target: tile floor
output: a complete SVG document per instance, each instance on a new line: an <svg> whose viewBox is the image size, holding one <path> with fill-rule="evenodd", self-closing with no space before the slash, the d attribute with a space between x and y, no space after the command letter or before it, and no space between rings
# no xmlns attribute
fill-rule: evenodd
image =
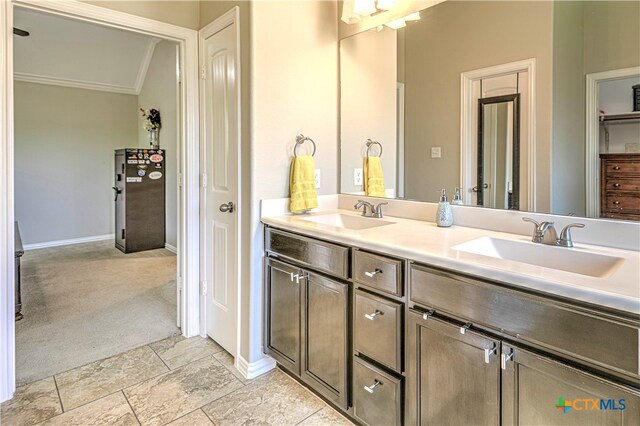
<svg viewBox="0 0 640 426"><path fill-rule="evenodd" d="M253 380L245 380L233 366L233 358L212 340L198 337L186 339L181 336L175 336L133 350L28 384L17 389L15 397L1 405L0 422L3 426L56 425L221 425L261 424L268 425L347 425L351 423L297 382L277 369Z"/></svg>

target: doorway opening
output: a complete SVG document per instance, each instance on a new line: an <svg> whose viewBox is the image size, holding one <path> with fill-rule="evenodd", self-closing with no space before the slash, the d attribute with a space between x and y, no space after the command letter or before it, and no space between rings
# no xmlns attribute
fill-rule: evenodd
<svg viewBox="0 0 640 426"><path fill-rule="evenodd" d="M180 333L177 248L178 244L178 174L180 135L180 115L179 46L177 42L24 8L14 8L14 26L29 34L14 36L14 214L24 253L20 258L16 313L16 384L25 384ZM160 130L160 146L149 146L151 130ZM118 152L127 154L120 172Z"/></svg>

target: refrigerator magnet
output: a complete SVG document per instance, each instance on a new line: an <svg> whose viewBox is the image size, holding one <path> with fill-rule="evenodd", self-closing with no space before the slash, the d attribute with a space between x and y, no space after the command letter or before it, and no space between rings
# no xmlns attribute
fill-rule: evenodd
<svg viewBox="0 0 640 426"><path fill-rule="evenodd" d="M150 156L150 160L155 163L161 162L163 160L163 156L158 154L154 154Z"/></svg>
<svg viewBox="0 0 640 426"><path fill-rule="evenodd" d="M154 171L149 174L149 178L153 180L160 179L162 177L162 173L158 171Z"/></svg>
<svg viewBox="0 0 640 426"><path fill-rule="evenodd" d="M138 183L142 182L142 177L127 177L126 180L127 183Z"/></svg>
<svg viewBox="0 0 640 426"><path fill-rule="evenodd" d="M144 170L139 169L137 172L138 176L142 177L146 175L146 171Z"/></svg>

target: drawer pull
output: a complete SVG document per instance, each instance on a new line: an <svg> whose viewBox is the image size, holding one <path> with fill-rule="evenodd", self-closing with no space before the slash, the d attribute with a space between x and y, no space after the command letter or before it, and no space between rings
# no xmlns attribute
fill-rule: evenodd
<svg viewBox="0 0 640 426"><path fill-rule="evenodd" d="M365 275L368 277L373 278L375 275L383 273L383 271L379 269L376 268L373 272L365 272Z"/></svg>
<svg viewBox="0 0 640 426"><path fill-rule="evenodd" d="M370 314L365 314L364 317L370 320L374 320L376 316L380 315L384 315L383 311L375 310L375 312Z"/></svg>
<svg viewBox="0 0 640 426"><path fill-rule="evenodd" d="M504 352L501 353L501 366L502 370L506 370L507 368L507 362L508 362L513 359L514 355L514 351L512 350L510 354L507 354Z"/></svg>
<svg viewBox="0 0 640 426"><path fill-rule="evenodd" d="M298 274L292 275L292 277L291 281L293 282L294 278L296 282L298 285L300 282L300 280L306 279L309 277L308 274L304 274Z"/></svg>
<svg viewBox="0 0 640 426"><path fill-rule="evenodd" d="M466 331L470 328L472 324L471 323L467 323L460 327L460 334L466 334Z"/></svg>
<svg viewBox="0 0 640 426"><path fill-rule="evenodd" d="M619 205L620 203L620 201L614 201L613 204L615 205Z"/></svg>
<svg viewBox="0 0 640 426"><path fill-rule="evenodd" d="M485 348L484 351L484 362L487 364L489 364L491 355L492 355L496 354L497 350L497 346L492 347L494 348Z"/></svg>
<svg viewBox="0 0 640 426"><path fill-rule="evenodd" d="M424 312L422 315L423 320L428 320L430 316L432 316L433 315L435 311L433 310L429 310L431 311Z"/></svg>
<svg viewBox="0 0 640 426"><path fill-rule="evenodd" d="M620 184L618 183L614 183L613 186L615 188L619 188L620 186Z"/></svg>
<svg viewBox="0 0 640 426"><path fill-rule="evenodd" d="M613 170L617 170L616 171L621 169L621 167L619 166L615 166L614 165Z"/></svg>
<svg viewBox="0 0 640 426"><path fill-rule="evenodd" d="M375 392L375 388L380 385L381 386L384 384L375 378L373 385L369 386L364 385L364 389L371 394L372 394Z"/></svg>

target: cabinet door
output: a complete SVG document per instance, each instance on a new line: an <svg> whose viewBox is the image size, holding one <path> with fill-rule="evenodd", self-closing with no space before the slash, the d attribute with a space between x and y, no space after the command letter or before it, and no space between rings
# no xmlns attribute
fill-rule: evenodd
<svg viewBox="0 0 640 426"><path fill-rule="evenodd" d="M498 425L500 421L500 362L499 358L500 342L484 335L410 309L408 322L407 345L407 408L406 417L408 425Z"/></svg>
<svg viewBox="0 0 640 426"><path fill-rule="evenodd" d="M504 425L636 425L640 420L640 391L620 385L551 359L514 346L503 344L502 357L502 386L503 398L502 413Z"/></svg>
<svg viewBox="0 0 640 426"><path fill-rule="evenodd" d="M323 395L346 409L347 403L348 318L348 284L336 281L305 271L303 280L302 311L302 379Z"/></svg>
<svg viewBox="0 0 640 426"><path fill-rule="evenodd" d="M266 353L273 357L276 361L293 373L300 375L300 317L301 285L298 278L300 272L297 267L269 258L265 262L265 340Z"/></svg>

